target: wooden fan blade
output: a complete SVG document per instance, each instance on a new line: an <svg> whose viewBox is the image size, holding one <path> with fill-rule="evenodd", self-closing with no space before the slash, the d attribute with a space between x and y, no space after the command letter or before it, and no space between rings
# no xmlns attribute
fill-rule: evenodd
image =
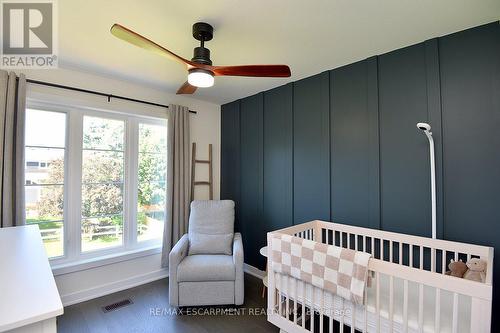
<svg viewBox="0 0 500 333"><path fill-rule="evenodd" d="M197 89L197 87L191 85L186 81L178 90L176 94L193 94Z"/></svg>
<svg viewBox="0 0 500 333"><path fill-rule="evenodd" d="M213 66L210 70L217 76L238 76L261 77L291 77L291 72L289 67L285 65L243 65L241 66Z"/></svg>
<svg viewBox="0 0 500 333"><path fill-rule="evenodd" d="M114 24L111 28L111 33L116 37L137 46L165 57L172 58L188 66L193 66L192 62L180 56L139 34L119 24Z"/></svg>

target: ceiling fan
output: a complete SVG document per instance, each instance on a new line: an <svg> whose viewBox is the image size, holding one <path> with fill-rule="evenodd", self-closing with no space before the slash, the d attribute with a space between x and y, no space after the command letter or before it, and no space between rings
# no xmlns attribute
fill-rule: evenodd
<svg viewBox="0 0 500 333"><path fill-rule="evenodd" d="M213 28L209 23L199 22L193 25L192 30L193 37L200 42L200 46L194 48L194 55L192 59L188 60L182 57L141 35L119 24L114 24L111 28L111 33L118 38L128 42L132 44L160 55L174 59L185 65L188 72L188 80L178 89L177 94L193 94L198 87L211 87L214 83L214 76L236 76L259 77L290 77L291 73L289 67L285 65L252 65L230 66L213 66L210 57L210 50L204 46L205 42L210 41L213 37Z"/></svg>

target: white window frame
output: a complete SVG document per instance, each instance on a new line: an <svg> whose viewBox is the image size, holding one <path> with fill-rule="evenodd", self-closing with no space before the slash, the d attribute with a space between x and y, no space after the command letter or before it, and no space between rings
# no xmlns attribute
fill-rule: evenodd
<svg viewBox="0 0 500 333"><path fill-rule="evenodd" d="M162 117L156 117L144 115L134 115L131 111L119 112L112 110L98 109L85 106L61 104L28 98L27 109L66 113L66 136L64 166L65 170L63 202L63 219L64 255L49 259L55 275L68 273L161 252L161 239L137 242L137 206L138 184L139 132L139 124L149 124L167 127L167 113ZM124 155L123 220L123 240L122 245L108 248L84 252L81 249L82 160L83 144L83 122L84 116L96 117L124 121Z"/></svg>

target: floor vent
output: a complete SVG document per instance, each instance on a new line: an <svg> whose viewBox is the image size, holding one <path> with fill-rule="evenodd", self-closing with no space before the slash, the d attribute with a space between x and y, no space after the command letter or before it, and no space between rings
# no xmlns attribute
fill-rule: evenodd
<svg viewBox="0 0 500 333"><path fill-rule="evenodd" d="M128 305L133 304L132 300L128 299L125 299L102 307L103 312L105 313L116 310L116 309L121 308Z"/></svg>

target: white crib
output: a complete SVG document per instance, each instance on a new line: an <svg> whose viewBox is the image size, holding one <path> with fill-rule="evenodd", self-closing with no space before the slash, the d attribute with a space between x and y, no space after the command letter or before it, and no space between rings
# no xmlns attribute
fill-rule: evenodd
<svg viewBox="0 0 500 333"><path fill-rule="evenodd" d="M493 257L493 248L449 241L439 240L321 221L313 221L268 233L268 248L270 252L272 233L283 233L323 243L372 253L369 268L372 279L370 285L365 288L366 298L365 305L355 305L337 296L298 279L272 271L272 255L269 255L268 270L268 320L287 333L306 332L332 333L346 330L364 332L466 332L475 333L490 332L491 317ZM465 261L476 256L487 262L486 282L482 283L449 276L444 274L450 259Z"/></svg>

